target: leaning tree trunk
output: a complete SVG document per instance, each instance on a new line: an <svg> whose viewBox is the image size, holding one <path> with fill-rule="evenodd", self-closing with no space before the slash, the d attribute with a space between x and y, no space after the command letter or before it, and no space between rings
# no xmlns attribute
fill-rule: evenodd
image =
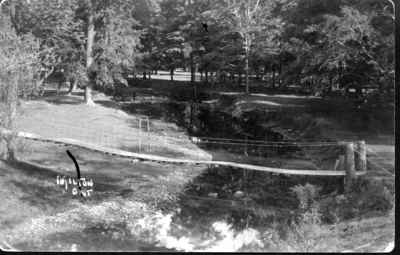
<svg viewBox="0 0 400 255"><path fill-rule="evenodd" d="M94 103L92 97L92 93L93 81L90 76L89 73L92 65L94 61L92 51L93 51L93 47L95 35L94 16L91 4L91 0L88 1L89 5L88 27L87 34L86 55L86 63L87 75L89 76L88 83L85 88L85 93L84 95L85 99L85 103L88 105L94 105Z"/></svg>
<svg viewBox="0 0 400 255"><path fill-rule="evenodd" d="M54 72L54 67L52 67L49 71L44 73L44 75L43 75L40 73L38 80L36 82L36 88L35 88L38 93L39 96L43 96L44 92L44 83L47 78Z"/></svg>
<svg viewBox="0 0 400 255"><path fill-rule="evenodd" d="M18 93L18 75L13 79L13 84L9 85L7 89L6 102L6 109L5 120L4 124L6 129L12 132L8 134L5 134L6 148L5 159L9 161L15 161L16 157L15 156L16 146L15 135L16 129L15 125L15 121L17 113Z"/></svg>
<svg viewBox="0 0 400 255"><path fill-rule="evenodd" d="M245 61L245 76L246 90L246 94L249 94L249 44L248 39L246 36L245 43L246 50Z"/></svg>
<svg viewBox="0 0 400 255"><path fill-rule="evenodd" d="M77 89L78 79L73 79L72 83L70 80L70 86L68 92L67 96L68 95L71 95L72 93L73 92Z"/></svg>

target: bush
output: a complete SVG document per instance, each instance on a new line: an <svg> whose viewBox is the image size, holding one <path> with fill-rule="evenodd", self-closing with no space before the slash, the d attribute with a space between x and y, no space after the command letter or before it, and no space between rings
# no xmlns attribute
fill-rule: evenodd
<svg viewBox="0 0 400 255"><path fill-rule="evenodd" d="M323 220L327 222L332 223L343 220L347 220L355 217L359 217L367 214L374 213L380 214L389 212L393 208L394 202L394 195L393 193L394 189L390 184L385 185L380 181L378 182L360 178L353 186L353 190L350 194L342 195L344 194L329 197L320 202L323 216Z"/></svg>
<svg viewBox="0 0 400 255"><path fill-rule="evenodd" d="M304 185L297 185L291 188L292 192L295 193L299 203L296 216L287 227L287 228L283 235L279 235L276 227L265 233L269 235L264 240L269 248L279 251L294 252L313 252L318 251L322 252L337 246L337 238L330 238L328 242L325 240L326 236L331 235L330 230L321 224L321 219L320 206L317 200L321 188L307 183Z"/></svg>
<svg viewBox="0 0 400 255"><path fill-rule="evenodd" d="M296 196L299 202L299 209L304 212L311 209L314 204L316 203L316 199L319 195L319 193L321 190L321 188L311 184L307 183L304 185L297 185L291 188L291 190Z"/></svg>
<svg viewBox="0 0 400 255"><path fill-rule="evenodd" d="M393 195L389 190L387 186L383 185L383 181L375 181L364 179L359 179L355 185L354 192L348 197L352 205L357 207L360 213L365 213L371 211L377 211L386 212L390 210L393 206Z"/></svg>

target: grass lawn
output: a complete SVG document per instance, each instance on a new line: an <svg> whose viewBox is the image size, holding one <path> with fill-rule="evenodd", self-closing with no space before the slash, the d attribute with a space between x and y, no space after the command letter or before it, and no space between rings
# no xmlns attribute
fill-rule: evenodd
<svg viewBox="0 0 400 255"><path fill-rule="evenodd" d="M110 147L137 152L153 153L158 155L184 158L203 159L210 159L210 155L196 147L188 138L184 131L172 123L167 123L160 120L149 120L149 129L147 129L147 122L143 120L140 126L139 123L142 116L138 115L132 116L119 109L117 104L108 97L103 94L98 94L93 98L97 105L93 107L82 104L82 98L79 96L47 96L44 101L32 101L22 102L20 115L17 121L17 130L22 131L29 132L47 137L62 138L71 138Z"/></svg>

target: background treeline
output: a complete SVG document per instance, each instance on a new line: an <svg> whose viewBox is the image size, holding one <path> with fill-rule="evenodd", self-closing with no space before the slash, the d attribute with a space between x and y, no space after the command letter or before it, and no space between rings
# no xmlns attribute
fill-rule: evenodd
<svg viewBox="0 0 400 255"><path fill-rule="evenodd" d="M9 40L18 40L25 46L30 44L29 51L20 47L14 51L1 51L1 65L11 66L10 58L21 59L19 68L25 68L19 83L24 95L39 88L45 79L57 75L70 82L72 90L77 84L86 88L85 98L88 104L92 103L90 90L94 87L113 87L116 80L124 80L126 73L154 74L158 70L167 70L173 79L174 71L179 68L192 72L191 79L195 80L195 72L200 72L203 81L215 83L243 84L248 93L251 84L280 88L292 85L309 87L313 91L328 91L349 86L375 86L382 93L392 93L394 76L394 3L390 0L270 0L266 1L254 0L98 0L72 1L52 0L5 0L1 7L1 45L9 44ZM2 81L10 82L10 72L2 68ZM23 55L35 53L35 64ZM30 77L30 82L24 81Z"/></svg>

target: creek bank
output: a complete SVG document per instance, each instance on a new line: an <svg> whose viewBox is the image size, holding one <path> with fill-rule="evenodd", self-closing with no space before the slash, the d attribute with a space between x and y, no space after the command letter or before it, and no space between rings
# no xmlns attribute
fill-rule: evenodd
<svg viewBox="0 0 400 255"><path fill-rule="evenodd" d="M339 146L304 147L300 146L292 146L269 148L254 145L254 141L283 142L315 141L333 143L344 138L342 134L335 131L340 129L338 123L327 117L326 109L318 108L320 102L312 102L309 107L284 107L274 104L265 104L263 108L255 105L236 104L242 100L230 95L212 96L205 97L196 103L187 99L176 98L175 102L168 102L133 105L130 112L148 114L176 124L191 136L196 137L196 145L213 155L213 159L252 163L281 168L304 169L333 169L336 160L343 151ZM333 223L336 216L328 211L333 208L338 209L340 217L352 218L359 213L354 213L364 205L363 214L370 209L368 201L363 198L360 207L354 203L359 196L356 191L344 204L336 203L336 198L341 199L343 178L337 177L328 178L289 176L239 170L223 167L211 167L185 185L181 193L171 206L177 209L178 213L173 217L173 222L201 232L207 232L215 221L222 220L232 224L233 228L242 229L253 227L257 229L278 225L283 234L289 222L298 212L299 202L290 188L309 183L321 187L319 200L323 202L323 223ZM383 197L390 197L384 192L375 192ZM383 206L380 210L389 204L386 198ZM239 191L243 196L235 196ZM328 113L335 116L334 110ZM225 142L215 139L222 138ZM241 142L231 142L238 139Z"/></svg>
<svg viewBox="0 0 400 255"><path fill-rule="evenodd" d="M301 169L318 169L315 163L311 161L305 150L297 145L268 147L251 142L255 140L273 142L289 141L278 129L282 119L282 111L277 110L263 111L258 109L242 112L235 111L232 107L235 100L228 96L220 96L219 100L210 97L198 103L183 101L143 103L133 104L126 107L130 112L143 114L175 123L180 127L186 130L190 136L198 137L197 146L211 154L214 160L223 160L257 164L274 167ZM171 207L178 207L180 211L173 220L190 228L209 229L212 223L218 220L224 220L238 228L244 228L248 226L259 227L265 225L269 226L275 222L286 222L293 216L293 212L297 207L297 199L289 188L298 184L313 183L323 186L322 194L328 194L340 190L342 178L332 178L328 180L316 177L295 177L232 169L225 167L214 167L208 169L185 186L184 191L178 197L177 204L170 204ZM323 153L330 156L328 164L332 164L340 150L328 150ZM239 191L243 192L243 196L236 198L234 194ZM217 138L225 139L215 142Z"/></svg>

